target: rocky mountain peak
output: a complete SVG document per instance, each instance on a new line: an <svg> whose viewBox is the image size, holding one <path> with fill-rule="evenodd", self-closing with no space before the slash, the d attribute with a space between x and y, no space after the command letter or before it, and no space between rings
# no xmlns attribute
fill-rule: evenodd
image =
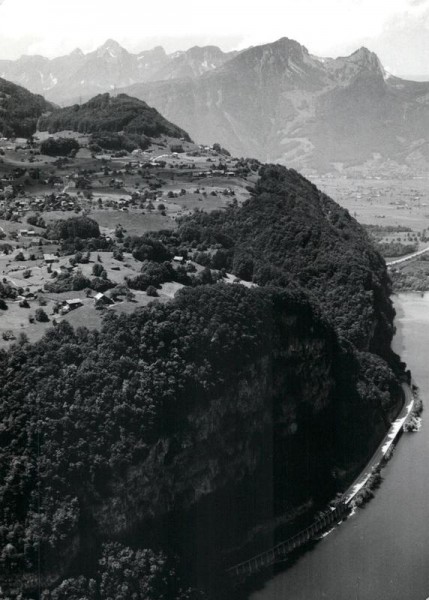
<svg viewBox="0 0 429 600"><path fill-rule="evenodd" d="M310 85L318 85L318 81L324 75L322 65L310 55L306 47L291 39L284 37L276 41L276 42L254 47L244 50L225 64L224 69L229 72L236 72L241 79L247 73L257 74L257 77L267 85L269 81L277 85L281 79L287 81L289 86L304 80Z"/></svg>
<svg viewBox="0 0 429 600"><path fill-rule="evenodd" d="M102 46L98 48L96 52L98 57L104 58L108 57L113 58L117 58L123 54L127 54L127 52L119 43L112 39L108 39Z"/></svg>
<svg viewBox="0 0 429 600"><path fill-rule="evenodd" d="M216 55L223 54L219 47L215 46L203 46L205 47L197 46L192 46L187 52L187 54L192 56L193 55L198 56L203 54L206 55L211 54Z"/></svg>
<svg viewBox="0 0 429 600"><path fill-rule="evenodd" d="M166 52L164 48L163 47L159 45L148 51L145 52L150 53L155 56L164 57L166 56Z"/></svg>
<svg viewBox="0 0 429 600"><path fill-rule="evenodd" d="M383 73L383 68L379 59L377 55L369 50L365 47L361 47L349 56L346 60L355 64L365 69L373 71L382 71Z"/></svg>
<svg viewBox="0 0 429 600"><path fill-rule="evenodd" d="M283 37L278 40L272 44L270 44L274 49L284 53L293 53L301 55L304 54L308 54L307 48L295 40L285 37Z"/></svg>
<svg viewBox="0 0 429 600"><path fill-rule="evenodd" d="M84 55L83 51L79 48L75 48L69 55L69 56L74 57L83 57Z"/></svg>
<svg viewBox="0 0 429 600"><path fill-rule="evenodd" d="M250 48L241 53L241 56L246 55L252 56L255 60L259 60L262 56L274 58L282 61L290 59L301 60L304 56L308 55L308 50L303 46L294 40L284 37L272 43L267 44Z"/></svg>

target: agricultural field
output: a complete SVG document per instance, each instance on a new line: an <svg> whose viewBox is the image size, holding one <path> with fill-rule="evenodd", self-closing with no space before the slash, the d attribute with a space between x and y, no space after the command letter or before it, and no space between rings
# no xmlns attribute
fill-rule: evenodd
<svg viewBox="0 0 429 600"><path fill-rule="evenodd" d="M173 229L177 226L173 218L169 216L162 216L159 212L145 213L143 211L133 210L124 212L115 210L94 210L88 214L99 223L101 231L107 235L113 235L117 226L122 226L124 232L130 235L141 235L146 232L164 229Z"/></svg>
<svg viewBox="0 0 429 600"><path fill-rule="evenodd" d="M348 209L351 215L364 225L397 226L409 228L414 232L418 232L429 227L429 178L397 179L333 179L312 177L312 181L322 190L342 206Z"/></svg>
<svg viewBox="0 0 429 600"><path fill-rule="evenodd" d="M140 271L141 263L133 258L131 254L125 254L122 261L114 260L112 252L102 252L90 253L88 263L71 266L69 257L62 257L50 268L45 264L43 259L35 260L16 261L15 256L22 250L18 248L11 257L0 256L0 266L1 278L23 291L13 300L7 300L7 310L0 310L0 348L5 347L18 339L20 333L25 333L29 340L34 342L41 338L49 327L66 320L76 327L83 326L97 329L101 327L103 315L109 310L128 313L155 300L144 291L133 291L129 300L122 296L113 303L100 308L96 303L96 292L86 289L55 293L45 289L45 284L53 281L52 272L60 273L67 270L71 273L80 273L89 279L92 275L94 264L100 264L106 272L108 280L119 286L126 285L126 277L135 277ZM166 302L184 285L169 281L159 287L157 301ZM34 318L36 311L42 307L47 316L47 321L39 321ZM68 302L72 308L63 313L56 310L59 306L68 307Z"/></svg>
<svg viewBox="0 0 429 600"><path fill-rule="evenodd" d="M41 338L48 328L66 320L76 327L100 328L106 312L129 313L154 301L167 303L184 285L176 281L163 281L150 290L142 283L129 289L130 282L140 275L143 263L127 251L114 255L112 248L118 248L118 240L136 238L150 232L175 229L180 219L196 210L208 211L223 210L231 204L241 204L249 197L257 176L246 164L212 148L199 146L190 142L181 142L181 152L172 152L179 141L164 137L156 140L144 151L95 153L88 148L88 137L71 132L62 132L52 137L75 139L81 146L80 150L64 158L42 155L40 143L50 137L45 131L31 140L20 139L1 141L0 149L0 348L19 341L21 333L33 342ZM77 217L86 218L97 224L104 246L97 251L64 251L63 243L51 235L61 223ZM187 260L187 270L199 277L204 270L202 266ZM168 272L172 275L177 267L172 259ZM231 284L237 279L229 275L225 280ZM102 278L95 275L102 270Z"/></svg>
<svg viewBox="0 0 429 600"><path fill-rule="evenodd" d="M382 254L388 260L393 260L410 253L427 247L429 243L429 178L394 179L380 178L353 179L341 178L335 179L322 177L312 179L317 186L350 212L361 224L367 227L368 232Z"/></svg>

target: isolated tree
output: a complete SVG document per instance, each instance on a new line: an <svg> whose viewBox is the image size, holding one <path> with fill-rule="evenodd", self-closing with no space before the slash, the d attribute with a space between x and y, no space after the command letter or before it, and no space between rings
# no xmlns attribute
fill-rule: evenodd
<svg viewBox="0 0 429 600"><path fill-rule="evenodd" d="M36 321L41 322L48 322L49 320L49 318L47 314L44 310L43 308L37 308L35 312L35 317Z"/></svg>
<svg viewBox="0 0 429 600"><path fill-rule="evenodd" d="M155 297L159 296L158 295L158 293L155 287L151 285L150 284L147 288L146 292L148 296Z"/></svg>
<svg viewBox="0 0 429 600"><path fill-rule="evenodd" d="M93 275L100 278L105 270L101 263L95 263L93 266L92 271Z"/></svg>

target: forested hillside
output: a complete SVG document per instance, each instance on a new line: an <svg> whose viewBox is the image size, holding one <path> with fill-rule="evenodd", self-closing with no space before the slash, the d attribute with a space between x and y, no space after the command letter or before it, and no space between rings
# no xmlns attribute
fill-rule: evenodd
<svg viewBox="0 0 429 600"><path fill-rule="evenodd" d="M52 110L53 106L49 103L41 96L33 94L27 90L6 80L0 78L0 134L5 137L19 136L28 137L35 133L39 117L46 111Z"/></svg>
<svg viewBox="0 0 429 600"><path fill-rule="evenodd" d="M165 544L169 553L181 553L198 583L215 559L218 548L237 541L251 525L273 517L272 511L290 510L311 498L315 504L336 491L331 469L343 467L371 445L366 428L381 433L395 401L395 381L380 361L362 362L351 352L340 349L333 331L314 312L301 292L284 292L219 285L185 291L169 305L156 305L127 317L109 318L100 334L61 325L32 347L24 341L1 355L0 383L2 391L1 526L2 567L13 577L18 575L28 591L37 584L36 570L41 569L45 586L57 583L76 561L83 572L86 553L93 552L95 566L99 550L94 540L132 539L137 527L150 527L156 546ZM204 522L189 526L186 536L170 541L168 536L182 527L180 512L192 510L217 494L220 498L212 517L225 522L231 502L248 515L232 529L201 544L200 551L209 561L198 566L192 562L193 536L199 536ZM267 486L267 494L255 508L245 500L244 489L255 493L260 485ZM310 470L303 471L309 446L312 458ZM169 535L161 525L171 512Z"/></svg>
<svg viewBox="0 0 429 600"><path fill-rule="evenodd" d="M378 444L401 405L400 377L403 366L390 350L393 325L390 285L384 262L354 219L295 171L272 165L262 167L249 201L209 214L198 212L181 222L179 229L111 240L115 253L127 252L142 263L141 272L132 282L138 290L164 271L187 286L166 304L156 302L127 315L106 311L101 331L56 324L41 341L31 345L23 334L0 358L0 565L2 589L11 597L33 598L40 588L43 600L182 600L206 597L215 600L234 597L223 576L225 568L298 529L345 487ZM74 217L49 229L62 242L61 251L70 253L104 240L96 222L86 217ZM212 268L193 275L169 260L179 251L199 264ZM234 284L204 282L225 279L226 270L258 284L252 288ZM272 524L281 517L282 529L278 532Z"/></svg>
<svg viewBox="0 0 429 600"><path fill-rule="evenodd" d="M72 130L82 133L114 133L123 132L129 134L144 135L152 137L156 137L163 134L177 138L184 138L189 141L188 134L165 119L162 115L142 101L123 94L113 97L108 94L101 94L82 105L77 105L57 110L45 118L41 119L39 126L39 130L47 130L51 133L64 130Z"/></svg>
<svg viewBox="0 0 429 600"><path fill-rule="evenodd" d="M252 198L241 207L233 207L226 211L207 213L199 212L183 221L180 231L181 239L191 247L204 246L212 249L209 262L215 268L225 268L243 279L263 285L288 286L290 282L295 282L311 293L314 302L321 307L325 315L335 326L338 332L362 350L371 350L382 354L388 352L392 334L393 309L389 299L390 283L383 259L371 244L366 233L348 212L318 190L316 186L296 172L281 166L268 165L262 167Z"/></svg>

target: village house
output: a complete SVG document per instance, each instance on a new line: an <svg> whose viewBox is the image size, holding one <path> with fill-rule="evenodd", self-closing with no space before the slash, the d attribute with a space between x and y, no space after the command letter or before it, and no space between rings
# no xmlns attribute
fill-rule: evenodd
<svg viewBox="0 0 429 600"><path fill-rule="evenodd" d="M94 297L95 306L105 306L112 305L113 301L103 293L99 292Z"/></svg>
<svg viewBox="0 0 429 600"><path fill-rule="evenodd" d="M71 311L76 309L82 306L83 305L83 301L81 299L77 298L76 299L72 299L66 300L63 302L59 312L63 315L67 314Z"/></svg>
<svg viewBox="0 0 429 600"><path fill-rule="evenodd" d="M52 254L43 254L43 258L45 262L46 265L51 265L56 262L59 262L59 258L56 255Z"/></svg>
<svg viewBox="0 0 429 600"><path fill-rule="evenodd" d="M83 301L81 299L77 298L74 299L66 300L65 303L69 308L71 310L73 310L83 305Z"/></svg>

